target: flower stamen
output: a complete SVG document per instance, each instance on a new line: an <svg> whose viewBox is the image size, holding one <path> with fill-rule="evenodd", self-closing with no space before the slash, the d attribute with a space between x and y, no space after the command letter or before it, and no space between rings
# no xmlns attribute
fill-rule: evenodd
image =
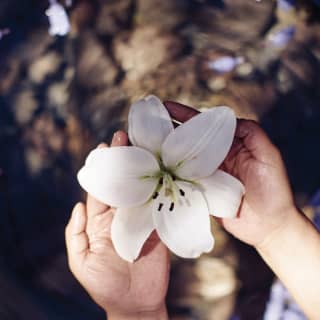
<svg viewBox="0 0 320 320"><path fill-rule="evenodd" d="M163 207L163 203L159 203L158 211L161 211L162 207Z"/></svg>
<svg viewBox="0 0 320 320"><path fill-rule="evenodd" d="M185 196L185 192L181 189L179 189L179 191L180 195L184 197Z"/></svg>
<svg viewBox="0 0 320 320"><path fill-rule="evenodd" d="M171 204L169 210L169 211L173 211L174 207L174 202L171 202Z"/></svg>

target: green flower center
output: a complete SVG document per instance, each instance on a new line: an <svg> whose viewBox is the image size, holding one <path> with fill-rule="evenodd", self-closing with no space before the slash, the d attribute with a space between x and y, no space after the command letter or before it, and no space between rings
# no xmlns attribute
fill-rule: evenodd
<svg viewBox="0 0 320 320"><path fill-rule="evenodd" d="M178 163L174 168L169 168L164 165L161 157L158 157L159 167L160 165L160 170L156 173L154 175L150 175L141 177L143 179L157 179L158 182L154 192L149 201L153 201L157 199L160 193L163 189L164 196L170 198L170 202L169 211L173 211L176 203L179 197L186 197L186 192L177 185L178 181L195 185L196 183L195 181L184 179L180 177L176 174L176 170L184 163L182 162ZM164 204L160 202L158 207L158 211L161 211L164 206Z"/></svg>

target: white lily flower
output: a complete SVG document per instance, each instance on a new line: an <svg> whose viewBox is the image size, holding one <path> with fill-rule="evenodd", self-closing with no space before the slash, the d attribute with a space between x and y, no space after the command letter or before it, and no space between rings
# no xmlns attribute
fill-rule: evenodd
<svg viewBox="0 0 320 320"><path fill-rule="evenodd" d="M70 24L68 16L63 6L55 0L50 0L50 4L49 8L45 12L48 17L50 25L49 32L50 35L55 36L53 35L65 36L70 30Z"/></svg>
<svg viewBox="0 0 320 320"><path fill-rule="evenodd" d="M78 179L81 186L98 200L117 208L111 227L111 236L116 252L124 259L131 262L137 258L145 242L153 230L156 230L161 240L172 251L179 256L187 258L195 258L213 249L214 241L211 233L209 212L215 216L232 218L236 216L244 191L244 187L241 182L232 176L218 169L228 152L232 143L236 126L236 117L229 107L217 107L198 115L174 129L171 119L165 107L157 97L149 96L132 105L129 114L129 137L133 146L95 149L89 155L84 166L78 173Z"/></svg>

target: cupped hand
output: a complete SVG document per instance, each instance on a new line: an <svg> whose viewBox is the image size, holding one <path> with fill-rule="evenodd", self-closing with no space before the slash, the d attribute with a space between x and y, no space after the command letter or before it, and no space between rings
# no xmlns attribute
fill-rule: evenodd
<svg viewBox="0 0 320 320"><path fill-rule="evenodd" d="M285 168L279 151L271 142L265 133L256 122L248 120L238 120L234 141L229 153L221 167L225 171L236 177L244 184L246 191L237 218L233 219L219 219L226 230L239 239L251 245L258 247L265 241L275 233L284 228L288 217L293 212L294 204ZM195 109L173 102L165 102L166 107L173 118L180 122L186 121L198 113Z"/></svg>
<svg viewBox="0 0 320 320"><path fill-rule="evenodd" d="M139 258L133 263L129 263L121 259L115 251L111 240L110 229L113 215L116 214L115 209L111 208L88 195L86 204L78 203L75 207L66 229L66 241L69 266L74 275L91 296L108 314L108 319L167 319L164 300L167 290L169 275L169 255L167 250L154 232L146 242ZM127 145L128 137L124 132L117 132L114 136L111 147ZM98 147L109 147L104 144Z"/></svg>

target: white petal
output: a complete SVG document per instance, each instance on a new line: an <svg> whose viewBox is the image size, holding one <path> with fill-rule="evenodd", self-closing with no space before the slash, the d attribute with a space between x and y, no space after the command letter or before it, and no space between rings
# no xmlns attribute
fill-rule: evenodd
<svg viewBox="0 0 320 320"><path fill-rule="evenodd" d="M63 36L67 34L69 32L70 28L70 24L67 13L62 5L56 2L52 2L49 7L46 11L46 15L48 16L50 25L49 32L50 35L58 35Z"/></svg>
<svg viewBox="0 0 320 320"><path fill-rule="evenodd" d="M138 101L131 106L128 119L129 123L129 138L132 144L148 150L156 154L160 154L161 146L163 142L170 132L174 130L174 128L169 115L166 109L160 100L155 96L150 96Z"/></svg>
<svg viewBox="0 0 320 320"><path fill-rule="evenodd" d="M171 197L165 197L162 189L157 199L154 201L153 212L154 225L160 238L172 252L181 257L188 258L194 258L199 257L202 253L211 251L214 244L214 240L211 233L209 212L204 198L201 192L190 185L186 183L178 183L179 187L185 192L185 196L179 196L174 205L174 209L170 212L171 201Z"/></svg>
<svg viewBox="0 0 320 320"><path fill-rule="evenodd" d="M117 209L111 225L111 236L114 247L119 256L125 260L132 262L138 257L144 243L154 229L152 215L152 208L150 202L149 204L139 207Z"/></svg>
<svg viewBox="0 0 320 320"><path fill-rule="evenodd" d="M203 189L204 195L207 201L210 213L215 216L225 218L232 218L236 217L243 196L245 192L245 189L243 185L240 181L229 174L218 169L214 174L206 178L198 180L197 182L200 183Z"/></svg>
<svg viewBox="0 0 320 320"><path fill-rule="evenodd" d="M88 156L84 167L78 173L78 180L81 186L91 195L102 202L115 207L124 207L139 206L148 200L156 188L157 180L149 178L140 178L151 175L159 171L159 166L157 161L151 153L143 149L135 147L114 147L112 148L101 148L93 150Z"/></svg>
<svg viewBox="0 0 320 320"><path fill-rule="evenodd" d="M236 118L234 112L229 107L216 107L200 114L191 119L175 129L166 139L162 147L162 159L167 167L173 168L178 167L174 170L178 176L188 179L195 179L208 176L216 170L225 158L232 144L236 126Z"/></svg>

